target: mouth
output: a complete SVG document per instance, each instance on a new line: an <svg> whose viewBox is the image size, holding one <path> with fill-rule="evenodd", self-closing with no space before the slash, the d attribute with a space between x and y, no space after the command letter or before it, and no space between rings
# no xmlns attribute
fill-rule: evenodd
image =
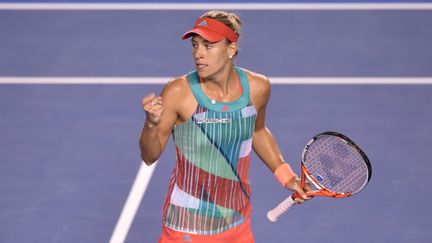
<svg viewBox="0 0 432 243"><path fill-rule="evenodd" d="M196 68L198 69L202 69L207 67L209 65L203 64L196 64Z"/></svg>

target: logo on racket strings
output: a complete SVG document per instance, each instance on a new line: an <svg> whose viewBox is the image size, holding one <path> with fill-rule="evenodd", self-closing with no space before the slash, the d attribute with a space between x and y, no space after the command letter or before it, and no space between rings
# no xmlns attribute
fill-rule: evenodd
<svg viewBox="0 0 432 243"><path fill-rule="evenodd" d="M317 174L316 179L318 182L322 182L324 179L322 176L318 175Z"/></svg>

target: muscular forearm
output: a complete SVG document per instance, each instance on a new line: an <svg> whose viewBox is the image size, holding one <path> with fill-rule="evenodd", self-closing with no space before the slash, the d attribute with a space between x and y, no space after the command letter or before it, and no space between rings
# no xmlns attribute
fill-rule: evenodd
<svg viewBox="0 0 432 243"><path fill-rule="evenodd" d="M296 186L298 178L296 174L292 170L290 165L284 161L283 157L280 151L275 139L271 133L270 130L265 127L261 129L256 130L253 139L253 145L254 149L257 154L261 159L273 173L280 184L289 189L293 190L298 191L298 187Z"/></svg>
<svg viewBox="0 0 432 243"><path fill-rule="evenodd" d="M279 148L270 130L265 127L255 131L253 138L253 147L255 152L271 171L274 172L280 165L284 163L284 160Z"/></svg>
<svg viewBox="0 0 432 243"><path fill-rule="evenodd" d="M153 125L149 122L146 122L143 127L139 141L140 148L141 152L141 157L144 162L148 165L152 164L158 159L161 154L163 150L159 137L158 126Z"/></svg>

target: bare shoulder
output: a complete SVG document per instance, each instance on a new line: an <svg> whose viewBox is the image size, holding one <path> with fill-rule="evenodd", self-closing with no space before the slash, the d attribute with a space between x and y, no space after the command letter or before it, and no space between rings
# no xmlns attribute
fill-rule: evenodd
<svg viewBox="0 0 432 243"><path fill-rule="evenodd" d="M162 94L160 95L167 97L180 95L185 92L187 92L189 88L188 81L186 76L182 76L173 79L167 82L162 91Z"/></svg>
<svg viewBox="0 0 432 243"><path fill-rule="evenodd" d="M264 107L267 103L269 99L271 90L271 86L269 80L265 75L261 74L245 69L243 69L246 73L248 77L249 81L250 89L250 94L251 100L255 107L259 110Z"/></svg>
<svg viewBox="0 0 432 243"><path fill-rule="evenodd" d="M243 68L243 69L246 73L250 82L251 90L253 89L258 90L265 91L270 89L270 83L268 77L262 74L246 69Z"/></svg>
<svg viewBox="0 0 432 243"><path fill-rule="evenodd" d="M178 77L171 80L167 83L162 91L161 95L163 99L164 105L164 110L168 112L173 111L178 118L178 122L181 122L187 120L195 110L197 104L191 89L186 75Z"/></svg>

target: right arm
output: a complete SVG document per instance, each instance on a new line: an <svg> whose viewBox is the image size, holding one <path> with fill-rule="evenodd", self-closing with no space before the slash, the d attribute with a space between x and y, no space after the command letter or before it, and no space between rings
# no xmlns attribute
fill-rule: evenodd
<svg viewBox="0 0 432 243"><path fill-rule="evenodd" d="M139 143L142 160L148 165L150 165L157 161L164 149L166 145L171 132L177 120L178 116L179 99L176 97L183 92L181 92L182 87L179 80L172 80L164 88L159 97L152 93L146 96L142 101L142 105L146 115L145 122L140 136Z"/></svg>

